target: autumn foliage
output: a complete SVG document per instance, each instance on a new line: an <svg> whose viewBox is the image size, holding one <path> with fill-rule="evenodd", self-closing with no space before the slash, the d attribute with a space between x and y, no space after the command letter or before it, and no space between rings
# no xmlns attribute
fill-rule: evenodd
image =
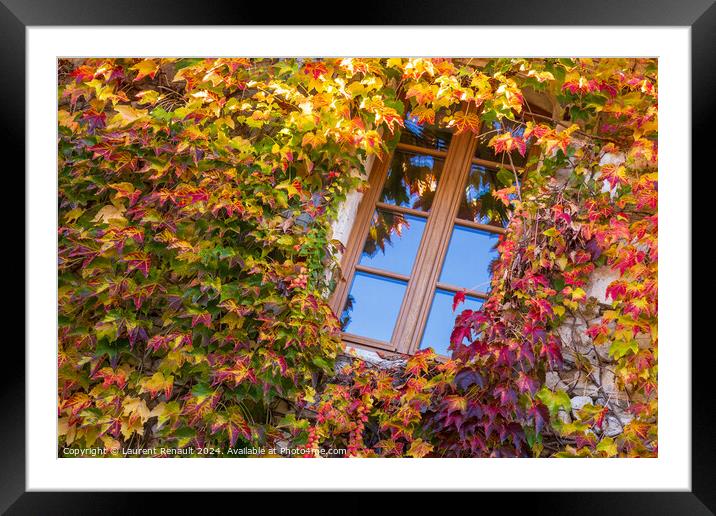
<svg viewBox="0 0 716 516"><path fill-rule="evenodd" d="M59 61L59 263L59 447L195 447L225 451L230 446L344 447L349 456L652 456L657 454L657 89L655 60L635 59L233 59L95 59ZM391 151L407 115L418 123L446 125L458 132L479 132L480 124L508 118L525 130L494 134L487 143L504 159L503 187L492 193L511 213L507 234L500 241L490 297L480 311L458 310L449 360L441 362L428 350L380 369L353 355L335 362L342 349L339 324L327 303L337 272L340 243L331 239L331 224L346 193L361 186L366 157ZM614 438L603 433L605 419L615 410L611 403L583 405L575 419L565 423L559 412L571 411L569 395L545 385L545 374L561 369L566 353L559 330L566 319L592 314L587 333L594 347L606 348L618 387L629 401L630 421ZM526 92L540 92L554 100L554 116L524 120ZM590 276L599 267L615 272L604 304L587 295ZM538 149L518 175L511 158L530 147Z"/></svg>

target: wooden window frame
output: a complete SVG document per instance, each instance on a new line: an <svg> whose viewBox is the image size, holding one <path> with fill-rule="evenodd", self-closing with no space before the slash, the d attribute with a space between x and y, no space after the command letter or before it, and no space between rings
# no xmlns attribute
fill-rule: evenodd
<svg viewBox="0 0 716 516"><path fill-rule="evenodd" d="M370 172L367 186L358 207L355 220L341 262L341 276L329 301L331 308L337 316L341 315L356 272L364 272L381 277L405 281L407 285L390 341L385 342L346 332L342 334L342 341L351 346L406 355L414 354L419 348L436 290L439 289L455 293L462 291L469 296L486 300L487 292L473 291L438 281L447 253L454 226L477 229L495 234L505 234L504 228L461 219L457 217L468 176L473 165L494 169L506 166L502 163L475 157L479 137L469 132L453 135L446 151L399 142L395 150L442 158L444 163L430 210L425 211L384 203L379 201L392 162L394 151L382 159L375 159ZM376 209L423 218L426 222L410 275L399 274L358 264ZM518 175L522 175L524 167L515 167Z"/></svg>

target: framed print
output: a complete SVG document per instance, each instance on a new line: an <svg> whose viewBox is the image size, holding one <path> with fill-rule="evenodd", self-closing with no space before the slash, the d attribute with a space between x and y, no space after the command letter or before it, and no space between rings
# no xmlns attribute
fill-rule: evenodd
<svg viewBox="0 0 716 516"><path fill-rule="evenodd" d="M514 498L514 508L552 513L713 513L713 444L708 425L710 347L692 338L691 171L707 145L714 79L711 55L716 9L707 1L678 6L635 2L611 8L583 2L562 6L456 4L425 24L416 11L381 7L379 23L360 13L352 26L320 25L298 13L291 25L261 26L264 6L244 5L236 18L223 18L219 6L115 3L2 1L4 132L7 151L24 157L26 203L26 350L14 345L6 376L2 508L11 514L137 511L138 499L120 491L161 491L176 504L175 491L532 491Z"/></svg>

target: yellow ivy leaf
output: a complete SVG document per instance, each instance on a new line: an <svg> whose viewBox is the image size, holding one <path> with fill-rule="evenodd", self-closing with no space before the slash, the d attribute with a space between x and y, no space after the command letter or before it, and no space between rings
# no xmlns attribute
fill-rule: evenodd
<svg viewBox="0 0 716 516"><path fill-rule="evenodd" d="M149 417L157 417L157 427L160 428L164 426L168 421L174 421L180 415L181 409L180 405L175 400L167 403L162 402L152 409Z"/></svg>
<svg viewBox="0 0 716 516"><path fill-rule="evenodd" d="M123 211L119 209L113 205L106 205L100 210L92 221L95 222L101 222L106 224L115 225L118 223L126 223L126 219L123 215Z"/></svg>
<svg viewBox="0 0 716 516"><path fill-rule="evenodd" d="M160 391L164 391L165 397L170 398L173 385L173 376L171 375L166 376L161 372L156 372L151 378L142 380L140 393L148 392L154 399Z"/></svg>
<svg viewBox="0 0 716 516"><path fill-rule="evenodd" d="M244 323L244 318L233 313L229 313L221 319L222 323L227 325L230 330L241 329Z"/></svg>
<svg viewBox="0 0 716 516"><path fill-rule="evenodd" d="M596 448L597 451L601 451L605 453L609 457L613 457L617 455L617 448L616 444L613 439L614 438L608 437L604 437L598 444Z"/></svg>
<svg viewBox="0 0 716 516"><path fill-rule="evenodd" d="M148 114L146 110L136 109L129 105L117 105L113 108L119 113L112 120L110 124L112 126L121 124L122 122L129 124L134 122L147 116Z"/></svg>
<svg viewBox="0 0 716 516"><path fill-rule="evenodd" d="M85 446L90 447L95 443L98 437L100 432L100 428L96 425L91 425L93 426L88 426L81 429L85 442L84 441Z"/></svg>
<svg viewBox="0 0 716 516"><path fill-rule="evenodd" d="M124 399L123 408L123 414L133 419L137 418L141 420L142 424L150 417L150 412L144 400L140 398L129 397Z"/></svg>
<svg viewBox="0 0 716 516"><path fill-rule="evenodd" d="M62 436L67 434L69 429L68 422L69 418L67 417L60 417L62 418L58 418L58 436Z"/></svg>
<svg viewBox="0 0 716 516"><path fill-rule="evenodd" d="M314 133L310 132L305 134L302 140L302 147L310 146L316 148L326 143L326 138L319 133Z"/></svg>
<svg viewBox="0 0 716 516"><path fill-rule="evenodd" d="M58 122L60 126L69 128L71 131L75 132L78 128L78 123L74 120L74 116L65 110L58 110Z"/></svg>
<svg viewBox="0 0 716 516"><path fill-rule="evenodd" d="M149 76L150 78L154 78L159 68L159 63L149 59L145 59L134 65L129 69L137 71L137 75L134 79L135 82L142 79L145 77Z"/></svg>
<svg viewBox="0 0 716 516"><path fill-rule="evenodd" d="M84 212L85 210L82 209L78 207L73 209L66 213L65 218L65 222L68 223L72 223L76 221Z"/></svg>
<svg viewBox="0 0 716 516"><path fill-rule="evenodd" d="M120 430L125 440L128 440L135 432L143 437L144 428L143 427L143 423L139 418L122 418Z"/></svg>
<svg viewBox="0 0 716 516"><path fill-rule="evenodd" d="M586 293L583 289L578 287L573 290L572 295L572 299L577 300L581 300L585 298L586 297Z"/></svg>
<svg viewBox="0 0 716 516"><path fill-rule="evenodd" d="M410 447L407 453L408 456L416 458L421 458L425 456L433 450L433 446L419 438L412 442Z"/></svg>
<svg viewBox="0 0 716 516"><path fill-rule="evenodd" d="M145 90L136 94L136 98L138 99L139 104L145 104L154 105L161 97L159 92L154 90Z"/></svg>
<svg viewBox="0 0 716 516"><path fill-rule="evenodd" d="M305 391L303 396L304 400L310 403L314 403L316 401L315 398L316 391L310 386L305 387Z"/></svg>

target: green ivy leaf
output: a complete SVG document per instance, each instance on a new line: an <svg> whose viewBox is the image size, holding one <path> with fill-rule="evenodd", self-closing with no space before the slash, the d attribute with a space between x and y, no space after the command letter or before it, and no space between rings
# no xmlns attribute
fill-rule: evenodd
<svg viewBox="0 0 716 516"><path fill-rule="evenodd" d="M544 386L537 392L537 396L547 407L551 416L556 416L559 411L563 410L567 412L571 411L571 402L568 394L562 390L553 391Z"/></svg>

